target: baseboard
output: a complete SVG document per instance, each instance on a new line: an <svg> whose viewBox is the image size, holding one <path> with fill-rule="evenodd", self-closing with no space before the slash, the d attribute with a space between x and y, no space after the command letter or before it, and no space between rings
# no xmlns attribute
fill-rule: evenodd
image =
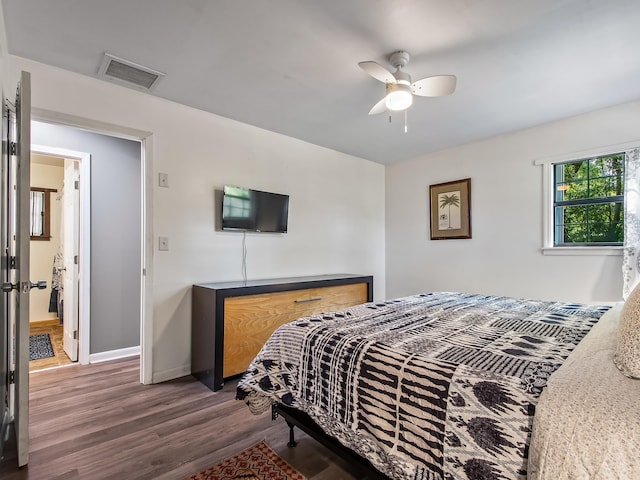
<svg viewBox="0 0 640 480"><path fill-rule="evenodd" d="M191 365L189 364L181 367L176 368L159 372L154 372L152 375L152 383L159 383L167 381L186 376L191 374Z"/></svg>
<svg viewBox="0 0 640 480"><path fill-rule="evenodd" d="M89 363L96 363L119 359L134 356L140 355L140 346L122 349L92 354L89 355ZM152 375L152 383L159 383L190 375L191 373L191 365L187 364L176 368L154 373Z"/></svg>
<svg viewBox="0 0 640 480"><path fill-rule="evenodd" d="M97 353L89 355L89 363L96 363L119 359L134 356L140 355L140 346L135 346L122 349L115 350Z"/></svg>

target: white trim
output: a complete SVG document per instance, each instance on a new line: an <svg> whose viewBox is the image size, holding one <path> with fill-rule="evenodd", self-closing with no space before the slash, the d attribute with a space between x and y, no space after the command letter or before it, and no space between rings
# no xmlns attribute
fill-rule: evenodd
<svg viewBox="0 0 640 480"><path fill-rule="evenodd" d="M543 249L548 249L553 248L554 239L553 212L552 187L553 181L553 169L551 163L542 164L542 186L543 198L542 221L543 223L542 228L543 236L542 243Z"/></svg>
<svg viewBox="0 0 640 480"><path fill-rule="evenodd" d="M68 363L70 364L58 365L55 366L39 369L32 372L41 372L46 371L55 370L63 368L72 368L77 366L79 364L75 363Z"/></svg>
<svg viewBox="0 0 640 480"><path fill-rule="evenodd" d="M142 248L141 315L142 320L140 333L141 355L140 382L144 384L153 384L153 320L152 316L153 308L153 280L153 254L154 250L153 237L153 184L154 186L152 156L153 136L150 134L141 140L142 167L141 171L142 193Z"/></svg>
<svg viewBox="0 0 640 480"><path fill-rule="evenodd" d="M543 255L583 256L623 256L623 246L587 246L581 247L575 246L577 247L545 247L541 249Z"/></svg>
<svg viewBox="0 0 640 480"><path fill-rule="evenodd" d="M119 137L131 140L140 141L152 135L152 133L145 131L94 120L44 109L32 107L32 120L68 126L106 135Z"/></svg>
<svg viewBox="0 0 640 480"><path fill-rule="evenodd" d="M98 363L108 361L136 356L140 355L140 346L134 346L136 347L131 347L115 350L91 354L89 358L90 363Z"/></svg>
<svg viewBox="0 0 640 480"><path fill-rule="evenodd" d="M94 132L142 142L142 174L144 202L142 208L143 243L142 248L142 263L145 267L145 271L141 272L141 287L144 293L141 299L140 326L141 330L140 341L140 382L146 384L153 383L153 298L152 294L153 264L152 260L153 244L153 217L152 213L153 183L152 132L145 131L98 121L43 109L32 107L32 120L41 121L78 128Z"/></svg>
<svg viewBox="0 0 640 480"><path fill-rule="evenodd" d="M588 150L534 161L534 165L542 165L542 246L541 251L543 255L590 256L617 256L622 255L622 246L576 246L564 247L554 246L553 203L553 164L612 154L635 148L640 145L640 141L602 147L597 150Z"/></svg>
<svg viewBox="0 0 640 480"><path fill-rule="evenodd" d="M78 294L79 310L79 336L78 359L80 364L89 364L90 322L90 276L91 268L90 264L91 252L90 226L91 222L91 184L90 177L91 167L90 163L91 157L90 153L75 151L63 148L38 145L31 145L32 153L41 154L63 158L78 160L80 164L79 172L82 187L80 191L80 241L79 246L81 257L79 273L80 277Z"/></svg>
<svg viewBox="0 0 640 480"><path fill-rule="evenodd" d="M90 267L91 251L91 192L90 187L91 181L91 165L90 156L87 160L80 162L80 179L81 183L80 194L80 226L79 226L81 261L79 274L81 280L79 284L79 307L80 321L79 328L80 332L79 355L78 359L81 364L85 364L89 363L90 348L90 313L91 271ZM85 332L84 336L81 332Z"/></svg>
<svg viewBox="0 0 640 480"><path fill-rule="evenodd" d="M31 147L32 153L41 154L49 156L55 156L55 157L79 160L83 160L85 159L90 160L90 153L71 150L69 149L49 146L32 144Z"/></svg>
<svg viewBox="0 0 640 480"><path fill-rule="evenodd" d="M634 141L611 145L594 147L590 149L563 154L549 157L545 157L534 160L534 165L543 165L547 164L568 162L588 158L609 155L613 153L623 152L640 146L640 139Z"/></svg>

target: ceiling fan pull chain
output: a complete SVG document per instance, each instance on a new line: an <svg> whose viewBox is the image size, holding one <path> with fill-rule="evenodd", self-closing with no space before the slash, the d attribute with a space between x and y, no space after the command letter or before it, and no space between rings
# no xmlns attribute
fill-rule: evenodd
<svg viewBox="0 0 640 480"><path fill-rule="evenodd" d="M405 119L404 126L404 132L407 133L408 131L408 124L407 120L408 114L408 109L405 109L404 112L404 121Z"/></svg>

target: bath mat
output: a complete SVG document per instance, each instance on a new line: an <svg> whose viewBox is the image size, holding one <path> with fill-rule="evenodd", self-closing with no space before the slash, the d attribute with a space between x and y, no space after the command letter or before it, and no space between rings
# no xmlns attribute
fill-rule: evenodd
<svg viewBox="0 0 640 480"><path fill-rule="evenodd" d="M38 334L36 335L31 335L29 338L29 360L36 360L44 358L54 357L54 354L49 334Z"/></svg>

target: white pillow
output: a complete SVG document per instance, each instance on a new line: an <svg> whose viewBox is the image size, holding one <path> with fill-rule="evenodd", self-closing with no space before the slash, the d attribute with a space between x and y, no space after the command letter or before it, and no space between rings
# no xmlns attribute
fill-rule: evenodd
<svg viewBox="0 0 640 480"><path fill-rule="evenodd" d="M614 358L614 362L617 368L626 376L632 378L640 378L640 283L632 291L625 302L621 311L617 340L617 348Z"/></svg>

